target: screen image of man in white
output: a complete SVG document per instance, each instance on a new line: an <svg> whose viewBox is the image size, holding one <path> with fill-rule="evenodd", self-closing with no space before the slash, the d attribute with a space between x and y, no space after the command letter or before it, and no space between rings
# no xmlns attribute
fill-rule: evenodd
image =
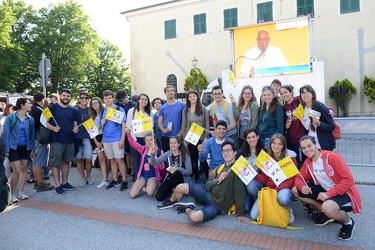
<svg viewBox="0 0 375 250"><path fill-rule="evenodd" d="M258 36L256 39L258 45L254 47L247 51L243 58L243 63L239 73L242 78L247 78L256 76L255 70L261 68L267 68L278 67L289 66L289 64L282 52L278 47L273 46L269 45L271 39L267 30L263 29L258 32ZM282 74L282 72L279 73Z"/></svg>

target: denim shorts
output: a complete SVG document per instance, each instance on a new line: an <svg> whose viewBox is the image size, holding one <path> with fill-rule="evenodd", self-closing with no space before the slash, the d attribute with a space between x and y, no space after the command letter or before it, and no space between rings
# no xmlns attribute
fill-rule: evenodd
<svg viewBox="0 0 375 250"><path fill-rule="evenodd" d="M209 199L207 190L205 188L204 184L196 183L188 183L189 190L189 194L188 195L192 197L200 204L204 205L204 206L201 210L203 214L203 221L207 221L213 219L218 215L222 213L221 212Z"/></svg>
<svg viewBox="0 0 375 250"><path fill-rule="evenodd" d="M78 151L75 156L76 159L79 160L83 158L86 159L92 159L93 153L93 151L90 139L83 139L82 144L84 145L79 146Z"/></svg>
<svg viewBox="0 0 375 250"><path fill-rule="evenodd" d="M33 165L35 166L42 167L47 167L48 162L49 146L48 144L42 144L38 142L40 141L35 140L35 157L33 161Z"/></svg>

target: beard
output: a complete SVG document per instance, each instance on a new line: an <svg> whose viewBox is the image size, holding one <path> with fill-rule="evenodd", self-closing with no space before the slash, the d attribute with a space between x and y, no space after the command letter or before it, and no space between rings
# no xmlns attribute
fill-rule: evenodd
<svg viewBox="0 0 375 250"><path fill-rule="evenodd" d="M60 100L62 104L67 105L69 104L71 100L62 99Z"/></svg>

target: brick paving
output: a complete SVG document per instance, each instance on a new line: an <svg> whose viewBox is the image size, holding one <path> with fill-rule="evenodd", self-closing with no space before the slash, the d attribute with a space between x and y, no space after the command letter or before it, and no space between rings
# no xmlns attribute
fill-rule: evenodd
<svg viewBox="0 0 375 250"><path fill-rule="evenodd" d="M195 224L183 223L159 219L148 218L120 213L100 210L67 205L29 199L30 200L18 202L17 206L22 206L59 213L100 221L141 228L162 232L175 234L209 240L250 247L254 247L263 249L288 250L292 249L335 250L339 250L362 249L360 248L353 248L300 240L295 240L288 238L282 238L240 231L203 226Z"/></svg>

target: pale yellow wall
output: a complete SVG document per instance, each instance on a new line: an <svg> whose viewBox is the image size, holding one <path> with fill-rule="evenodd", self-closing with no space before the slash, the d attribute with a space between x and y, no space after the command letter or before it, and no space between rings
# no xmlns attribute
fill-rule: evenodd
<svg viewBox="0 0 375 250"><path fill-rule="evenodd" d="M259 0L193 0L178 2L125 14L130 22L131 30L131 46L132 92L138 94L144 92L149 94L150 98L158 97L164 97L163 89L167 75L173 73L178 77L178 91L182 93L185 75L165 53L169 52L188 73L192 67L190 60L195 56L198 60L198 66L206 76L209 82L221 76L221 70L225 69L232 61L230 33L223 30L223 9L238 7L239 26L256 24L256 4L266 2ZM360 90L358 30L363 28L364 34L364 48L375 47L375 14L375 1L369 0L361 0L361 13L339 15L339 0L315 0L315 16L312 27L313 55L319 60L325 61L325 91L337 81L347 78ZM296 17L296 0L273 0L273 17L275 21L290 18ZM193 14L207 13L207 34L193 36ZM164 40L164 20L177 19L177 39ZM366 53L364 70L366 75L375 77L375 51ZM351 102L351 112L360 112L359 95ZM368 100L365 96L365 112L375 112L375 104L368 104ZM334 102L327 97L325 101L329 106L335 106Z"/></svg>

